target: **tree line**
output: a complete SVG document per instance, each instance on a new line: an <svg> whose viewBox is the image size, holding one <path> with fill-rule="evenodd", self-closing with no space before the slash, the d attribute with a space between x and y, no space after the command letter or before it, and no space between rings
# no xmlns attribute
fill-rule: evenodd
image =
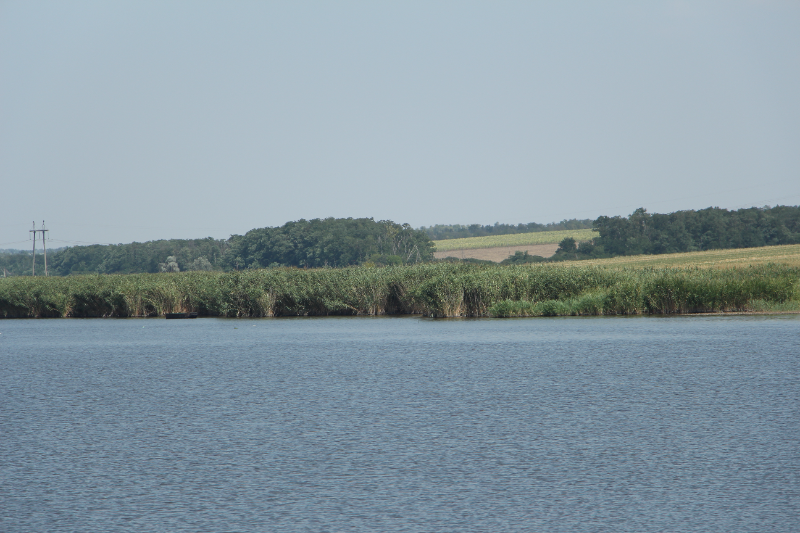
<svg viewBox="0 0 800 533"><path fill-rule="evenodd" d="M74 246L48 253L48 270L51 275L154 273L158 272L205 271L226 271L281 266L306 267L339 267L360 264L390 265L415 263L431 260L433 256L433 243L424 232L388 220L376 221L370 218L327 218L287 222L284 226L254 229L243 235L234 235L227 239L175 239L113 245ZM0 253L0 268L5 268L5 275L30 275L32 268L31 252ZM35 258L37 275L44 273L43 257L38 252Z"/></svg>
<svg viewBox="0 0 800 533"><path fill-rule="evenodd" d="M669 214L651 214L641 207L627 217L612 217L602 216L594 221L593 226L601 235L595 244L603 247L603 252L612 255L660 254L703 250L758 247L762 246L800 243L800 206L778 206L770 208L750 208L733 211L714 207L701 210L680 211Z"/></svg>
<svg viewBox="0 0 800 533"><path fill-rule="evenodd" d="M114 245L75 246L48 253L48 270L53 275L174 272L187 271L226 271L285 266L314 268L359 265L395 265L433 261L432 234L439 236L452 230L453 236L472 236L457 233L458 228L474 228L466 231L531 231L532 224L483 226L435 226L417 229L387 220L376 221L371 218L327 218L287 222L284 226L254 229L243 235L234 235L227 239L176 239ZM800 206L778 206L732 210L715 208L681 211L668 214L650 214L642 207L626 217L600 216L590 224L599 234L593 241L577 243L572 239L563 239L555 255L548 259L519 252L502 262L508 264L588 259L641 254L655 254L800 243ZM31 275L31 252L17 252L0 254L0 267L5 275ZM534 226L547 229L582 229L586 221L573 220ZM36 253L36 274L44 273L43 256Z"/></svg>

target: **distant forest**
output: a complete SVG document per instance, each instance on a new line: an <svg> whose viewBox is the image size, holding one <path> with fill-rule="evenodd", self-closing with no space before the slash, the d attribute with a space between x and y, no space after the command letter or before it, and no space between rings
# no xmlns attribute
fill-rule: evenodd
<svg viewBox="0 0 800 533"><path fill-rule="evenodd" d="M600 235L591 241L579 243L569 238L562 241L555 255L547 259L518 252L503 262L507 264L602 258L629 255L674 253L718 249L745 248L789 244L800 244L800 206L778 206L771 208L750 208L733 211L717 208L681 211L669 214L650 214L642 207L627 217L612 217L602 216L593 221L593 227Z"/></svg>
<svg viewBox="0 0 800 533"><path fill-rule="evenodd" d="M300 267L340 267L359 264L394 265L431 261L433 257L432 235L439 239L481 235L565 229L585 229L587 221L571 220L558 223L482 226L435 226L417 229L389 221L375 221L370 218L327 219L289 221L281 227L260 228L225 239L162 240L131 244L78 246L48 251L48 272L53 275L173 272L192 270L210 270L225 271L283 266ZM641 254L655 254L800 243L800 205L730 210L716 208L682 211L669 214L650 214L643 207L626 217L599 217L588 226L598 230L598 237L588 243L565 238L554 257L547 259L520 253L510 257L505 263L523 263L597 258ZM0 267L5 275L31 275L31 251L0 251ZM36 275L45 273L42 253L36 253Z"/></svg>
<svg viewBox="0 0 800 533"><path fill-rule="evenodd" d="M717 208L711 208L695 211L681 211L670 214L650 214L642 207L628 217L600 217L593 223L600 235L600 243L608 254L616 255L657 254L716 249L759 247L759 246L800 243L800 206L777 206L772 208L752 208L733 211Z"/></svg>
<svg viewBox="0 0 800 533"><path fill-rule="evenodd" d="M482 225L478 224L466 225L436 225L429 227L421 227L420 230L425 232L432 240L443 240L461 238L536 232L587 229L593 228L593 221L589 219L582 220L573 219L545 224L533 223L521 223L516 225L506 224Z"/></svg>
<svg viewBox="0 0 800 533"><path fill-rule="evenodd" d="M227 239L176 239L114 245L75 246L48 253L48 270L51 275L151 273L199 270L229 270L283 266L306 267L338 267L359 264L385 265L414 263L432 260L433 244L424 232L390 221L375 221L371 218L351 219L328 218L288 222L280 227L270 227L251 230L244 235L234 235ZM2 275L30 275L32 270L31 252L0 253L0 268L5 269ZM36 275L44 274L44 261L39 249L36 256Z"/></svg>

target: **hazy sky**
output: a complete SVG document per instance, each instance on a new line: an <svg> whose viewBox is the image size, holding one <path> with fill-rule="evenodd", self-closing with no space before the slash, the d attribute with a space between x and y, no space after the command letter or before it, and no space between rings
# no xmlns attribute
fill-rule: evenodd
<svg viewBox="0 0 800 533"><path fill-rule="evenodd" d="M26 248L32 221L48 223L52 246L230 235L305 217L370 217L412 224L544 222L630 213L641 205L653 213L702 208L800 204L800 1L524 2L375 2L204 2L198 1L48 2L0 0L0 248Z"/></svg>

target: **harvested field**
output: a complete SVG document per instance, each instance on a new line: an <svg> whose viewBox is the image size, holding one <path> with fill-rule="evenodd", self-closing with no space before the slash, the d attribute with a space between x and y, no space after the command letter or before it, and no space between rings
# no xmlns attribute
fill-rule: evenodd
<svg viewBox="0 0 800 533"><path fill-rule="evenodd" d="M566 266L599 266L615 268L710 268L717 269L740 268L773 264L777 264L800 268L800 245L779 245L764 247L714 250L669 254L653 255L623 256L605 259L574 261L560 263Z"/></svg>
<svg viewBox="0 0 800 533"><path fill-rule="evenodd" d="M542 244L538 245L523 245L476 249L451 250L434 253L435 258L440 259L448 257L455 257L460 259L467 258L472 258L497 262L500 262L512 255L517 251L526 251L531 255L537 255L543 257L550 257L554 255L559 245L557 244Z"/></svg>
<svg viewBox="0 0 800 533"><path fill-rule="evenodd" d="M521 250L523 246L555 244L568 237L572 237L578 242L588 241L598 236L598 233L590 229L580 230L549 231L499 235L441 240L433 241L437 251L473 250L489 248L514 247L513 250Z"/></svg>

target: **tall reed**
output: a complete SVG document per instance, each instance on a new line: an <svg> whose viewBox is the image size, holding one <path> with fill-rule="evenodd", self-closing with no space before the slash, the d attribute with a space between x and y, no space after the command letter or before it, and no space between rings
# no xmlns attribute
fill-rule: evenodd
<svg viewBox="0 0 800 533"><path fill-rule="evenodd" d="M407 266L301 270L286 268L242 271L226 273L203 272L34 278L26 277L0 278L0 317L105 317L160 316L166 313L195 311L204 316L251 317L333 315L420 314L433 317L454 317L636 314L647 313L663 314L745 310L757 306L781 305L792 308L787 302L800 302L800 268L774 265L735 269L620 269L550 265L491 266L447 263L435 263Z"/></svg>

